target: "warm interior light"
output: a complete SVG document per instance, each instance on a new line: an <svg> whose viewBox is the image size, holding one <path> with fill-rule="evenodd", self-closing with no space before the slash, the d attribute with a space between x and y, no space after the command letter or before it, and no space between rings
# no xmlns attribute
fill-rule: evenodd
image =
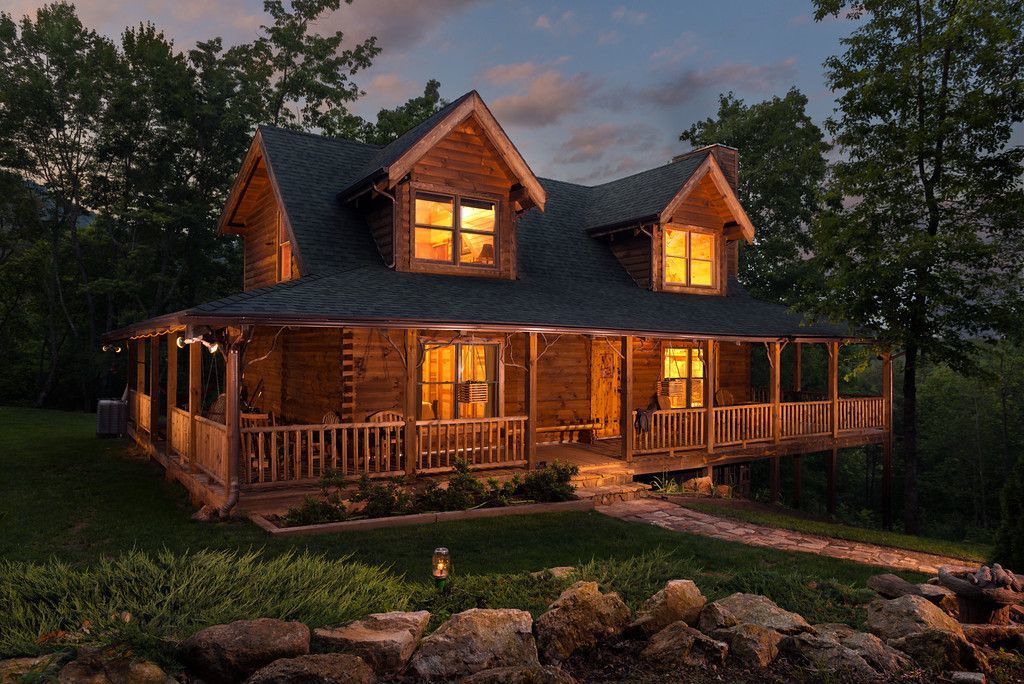
<svg viewBox="0 0 1024 684"><path fill-rule="evenodd" d="M445 547L440 547L435 549L432 558L432 575L437 582L442 582L449 577L451 566L450 551Z"/></svg>

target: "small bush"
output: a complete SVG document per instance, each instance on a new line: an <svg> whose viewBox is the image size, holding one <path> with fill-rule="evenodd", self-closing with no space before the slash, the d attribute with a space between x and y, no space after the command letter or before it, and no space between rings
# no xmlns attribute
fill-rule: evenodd
<svg viewBox="0 0 1024 684"><path fill-rule="evenodd" d="M0 658L55 651L78 644L125 645L141 655L170 663L176 642L207 626L261 616L300 621L312 627L335 624L363 617L368 613L405 609L412 586L383 569L317 555L288 553L272 558L259 554L203 551L178 555L167 551L152 555L134 551L83 569L54 561L38 564L0 561Z"/></svg>
<svg viewBox="0 0 1024 684"><path fill-rule="evenodd" d="M352 502L365 502L363 513L369 518L384 517L412 512L412 498L408 492L402 485L403 480L389 481L373 481L364 473L359 480L357 491L350 497Z"/></svg>
<svg viewBox="0 0 1024 684"><path fill-rule="evenodd" d="M556 462L544 468L528 472L520 485L516 488L514 493L517 498L541 502L555 502L572 500L575 496L575 486L571 484L572 478L578 474L579 470L578 466Z"/></svg>
<svg viewBox="0 0 1024 684"><path fill-rule="evenodd" d="M285 524L290 527L342 521L347 518L347 509L335 493L324 498L320 499L307 495L299 506L289 508L285 516Z"/></svg>

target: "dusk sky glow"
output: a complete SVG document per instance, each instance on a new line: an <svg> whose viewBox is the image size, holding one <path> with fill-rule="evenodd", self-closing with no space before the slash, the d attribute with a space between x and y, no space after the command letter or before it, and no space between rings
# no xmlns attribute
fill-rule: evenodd
<svg viewBox="0 0 1024 684"><path fill-rule="evenodd" d="M477 88L537 174L587 183L599 182L661 164L685 149L677 134L695 121L715 113L718 93L732 90L750 103L782 93L795 84L809 97L811 115L821 124L835 103L824 83L822 61L840 50L839 40L855 27L853 20L814 21L808 0L719 0L715 3L602 1L556 4L475 0L356 0L323 22L322 30L344 30L352 40L375 34L383 50L372 68L355 79L367 93L353 110L371 118L380 107L392 107L419 93L429 77L441 80L443 97L450 99ZM81 0L76 3L84 22L115 38L124 26L151 20L185 50L196 41L220 35L227 45L251 40L264 19L261 0ZM0 0L0 8L17 16L34 12L40 0Z"/></svg>

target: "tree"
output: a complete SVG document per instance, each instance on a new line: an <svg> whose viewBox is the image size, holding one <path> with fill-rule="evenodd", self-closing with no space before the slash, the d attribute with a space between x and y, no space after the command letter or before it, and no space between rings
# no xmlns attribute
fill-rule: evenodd
<svg viewBox="0 0 1024 684"><path fill-rule="evenodd" d="M319 129L328 135L336 135L350 124L351 117L344 104L356 101L362 93L351 79L359 70L367 68L380 50L374 37L367 38L353 48L341 50L344 35L342 30L326 36L310 32L310 25L326 13L338 10L342 0L292 0L290 12L280 0L264 0L264 10L273 20L273 24L261 26L262 35L252 45L248 53L251 63L251 78L265 84L264 91L267 120L275 125L305 130Z"/></svg>
<svg viewBox="0 0 1024 684"><path fill-rule="evenodd" d="M809 276L806 259L810 246L809 225L819 209L819 198L827 168L825 154L829 149L821 130L806 113L807 97L793 87L783 98L777 97L748 106L731 93L720 96L717 116L694 124L680 135L680 139L696 146L720 143L738 148L741 152L739 182L739 198L757 229L754 244L741 248L740 279L757 297L788 303L796 302Z"/></svg>
<svg viewBox="0 0 1024 684"><path fill-rule="evenodd" d="M382 109L378 112L376 124L365 122L360 130L356 132L355 138L372 144L385 145L396 139L404 133L446 106L448 102L442 99L439 94L440 84L438 80L432 79L427 82L422 96L409 99L406 103L393 109Z"/></svg>
<svg viewBox="0 0 1024 684"><path fill-rule="evenodd" d="M840 317L875 331L885 345L904 349L901 452L904 463L904 523L908 532L919 531L918 496L917 376L922 360L945 363L960 371L971 367L974 348L970 338L992 334L1015 319L1009 313L1012 294L1021 288L1024 204L1020 183L1023 149L1008 146L1013 126L1024 118L1024 12L1015 0L869 0L816 0L816 19L845 12L862 23L843 43L846 51L825 61L827 82L839 95L837 112L826 124L842 154L834 166L829 190L833 207L814 224L814 267L823 271L825 287L807 303L812 310Z"/></svg>
<svg viewBox="0 0 1024 684"><path fill-rule="evenodd" d="M1014 469L1008 474L1001 495L1001 525L997 533L993 559L1019 573L1024 566L1024 459L1020 459Z"/></svg>

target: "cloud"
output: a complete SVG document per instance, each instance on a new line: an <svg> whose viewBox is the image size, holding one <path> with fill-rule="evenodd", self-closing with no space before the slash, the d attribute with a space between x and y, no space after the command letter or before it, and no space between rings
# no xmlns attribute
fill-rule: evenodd
<svg viewBox="0 0 1024 684"><path fill-rule="evenodd" d="M669 45L658 50L651 54L651 60L665 65L678 63L685 58L692 55L697 51L699 43L696 34L689 32L683 32Z"/></svg>
<svg viewBox="0 0 1024 684"><path fill-rule="evenodd" d="M598 45L605 45L620 43L621 37L615 29L600 32L597 37L597 41Z"/></svg>
<svg viewBox="0 0 1024 684"><path fill-rule="evenodd" d="M725 63L709 69L684 69L655 86L640 90L640 95L649 102L667 106L677 105L691 100L699 93L709 88L714 87L724 91L730 87L740 89L761 92L771 89L780 83L793 82L796 76L796 59L791 57L774 63L759 65L743 62Z"/></svg>
<svg viewBox="0 0 1024 684"><path fill-rule="evenodd" d="M405 0L365 0L351 5L342 4L341 9L319 23L317 28L322 31L343 30L348 37L359 41L371 35L377 37L379 44L390 57L402 53L433 36L438 28L443 26L456 15L480 3L480 0L418 0L412 3Z"/></svg>
<svg viewBox="0 0 1024 684"><path fill-rule="evenodd" d="M513 125L544 126L556 123L566 115L580 110L588 99L593 86L592 79L584 74L577 74L567 77L554 68L535 69L531 70L520 64L524 76L514 80L520 85L516 93L500 97L494 100L491 107L498 119ZM502 73L497 71L498 78L508 77L511 72ZM496 66L488 72L495 72Z"/></svg>
<svg viewBox="0 0 1024 684"><path fill-rule="evenodd" d="M483 72L482 77L489 83L493 85L504 85L528 79L537 74L543 67L533 62L521 62L519 63L501 64L490 68Z"/></svg>
<svg viewBox="0 0 1024 684"><path fill-rule="evenodd" d="M646 12L631 10L621 5L612 11L611 16L613 21L621 22L636 25L642 25L646 20L647 16Z"/></svg>
<svg viewBox="0 0 1024 684"><path fill-rule="evenodd" d="M560 147L556 163L584 163L598 161L611 149L619 147L627 147L637 151L646 151L654 148L659 136L657 130L647 124L637 124L625 125L606 123L574 128L569 137Z"/></svg>
<svg viewBox="0 0 1024 684"><path fill-rule="evenodd" d="M374 100L384 102L403 102L416 95L422 91L423 85L419 83L404 78L394 72L379 74L373 77L364 89Z"/></svg>
<svg viewBox="0 0 1024 684"><path fill-rule="evenodd" d="M567 10L559 14L542 14L537 17L533 24L533 28L555 34L559 34L564 31L568 31L574 33L578 32L580 28L578 24L575 20L577 15L571 10Z"/></svg>

